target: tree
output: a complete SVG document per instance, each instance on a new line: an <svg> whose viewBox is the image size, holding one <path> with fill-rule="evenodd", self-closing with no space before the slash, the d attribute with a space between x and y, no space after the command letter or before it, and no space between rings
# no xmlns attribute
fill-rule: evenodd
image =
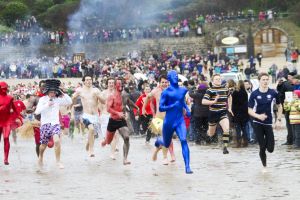
<svg viewBox="0 0 300 200"><path fill-rule="evenodd" d="M300 11L299 13L300 6L300 2L299 2L292 7L291 8L290 10L291 14L290 18L299 26L300 26L300 19L299 21L300 17Z"/></svg>
<svg viewBox="0 0 300 200"><path fill-rule="evenodd" d="M34 2L33 10L33 14L36 15L44 12L48 10L47 9L53 6L54 5L53 0L36 0L35 4Z"/></svg>
<svg viewBox="0 0 300 200"><path fill-rule="evenodd" d="M58 4L51 7L52 8L47 9L47 11L37 16L38 21L40 21L43 26L47 28L54 29L61 29L66 30L67 28L67 23L69 19L69 15L75 12L78 8L81 2L77 1L70 2L72 1L62 4Z"/></svg>
<svg viewBox="0 0 300 200"><path fill-rule="evenodd" d="M24 19L29 12L29 10L27 6L24 3L20 2L11 2L9 3L8 3L2 13L2 16L7 25L11 25L18 19Z"/></svg>

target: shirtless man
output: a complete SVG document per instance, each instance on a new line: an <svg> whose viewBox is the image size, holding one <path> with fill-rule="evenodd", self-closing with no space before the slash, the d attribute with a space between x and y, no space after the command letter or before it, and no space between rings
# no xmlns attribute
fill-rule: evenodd
<svg viewBox="0 0 300 200"><path fill-rule="evenodd" d="M110 115L108 111L107 110L107 101L109 97L110 96L114 93L115 89L115 82L114 78L111 77L107 79L107 86L108 88L101 93L101 95L105 100L106 101L105 105L101 104L100 111L101 109L100 123L101 121L101 131L103 135L106 133L107 127L109 121ZM114 137L113 141L111 143L111 153L110 157L114 160L115 160L115 157L116 147L119 140L119 134L115 134ZM105 138L104 136L103 138Z"/></svg>
<svg viewBox="0 0 300 200"><path fill-rule="evenodd" d="M138 109L138 108L129 98L129 96L124 93L122 93L123 89L123 87L122 80L118 79L115 84L116 88L114 94L110 95L107 101L107 110L110 114L110 117L109 122L107 127L107 131L105 140L102 142L102 146L104 146L111 143L115 134L117 130L122 137L124 141L123 152L123 164L125 165L132 164L127 159L128 154L130 145L129 142L129 130L125 118L126 106L132 106Z"/></svg>
<svg viewBox="0 0 300 200"><path fill-rule="evenodd" d="M82 80L84 84L84 86L76 91L73 96L73 104L79 95L80 96L82 103L83 108L83 112L82 119L84 124L88 129L88 141L86 147L90 157L94 157L94 139L96 128L100 123L98 110L95 108L98 108L98 103L99 101L104 104L105 104L105 100L101 97L101 93L99 89L95 88L93 88L92 81L92 77L89 75L85 75Z"/></svg>
<svg viewBox="0 0 300 200"><path fill-rule="evenodd" d="M156 109L157 110L152 113L155 113L153 117L154 118L159 118L163 120L165 117L165 112L160 112L159 109L160 100L162 92L162 91L168 87L168 81L166 75L161 75L159 78L159 86L152 90L146 97L143 106L142 114L145 115L146 115L146 105L149 103L147 102L153 98L155 98L156 102L156 106L155 104ZM173 141L169 147L169 151L171 155L171 162L173 162L175 161L175 157L173 149ZM164 156L163 164L168 166L167 151L164 147L163 150L163 158ZM159 150L157 148L155 152ZM155 156L154 159L155 160L156 160Z"/></svg>

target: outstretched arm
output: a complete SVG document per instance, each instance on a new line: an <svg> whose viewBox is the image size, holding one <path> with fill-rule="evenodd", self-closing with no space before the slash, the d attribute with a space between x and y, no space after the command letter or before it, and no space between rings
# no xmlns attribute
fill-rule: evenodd
<svg viewBox="0 0 300 200"><path fill-rule="evenodd" d="M188 117L192 115L191 114L190 110L185 101L184 99L183 105L185 110L186 110L186 114Z"/></svg>
<svg viewBox="0 0 300 200"><path fill-rule="evenodd" d="M135 108L135 109L139 110L139 108L132 100L128 98L128 104L131 108Z"/></svg>
<svg viewBox="0 0 300 200"><path fill-rule="evenodd" d="M101 104L105 104L106 102L105 98L103 98L103 96L101 94L100 90L96 89L98 90L95 94L98 100Z"/></svg>
<svg viewBox="0 0 300 200"><path fill-rule="evenodd" d="M150 99L152 99L153 96L152 93L150 93L145 97L142 109L142 114L145 115L146 113L146 107Z"/></svg>
<svg viewBox="0 0 300 200"><path fill-rule="evenodd" d="M79 95L80 97L80 95L79 91L77 91L73 94L72 99L72 101L75 106L75 104L76 100Z"/></svg>

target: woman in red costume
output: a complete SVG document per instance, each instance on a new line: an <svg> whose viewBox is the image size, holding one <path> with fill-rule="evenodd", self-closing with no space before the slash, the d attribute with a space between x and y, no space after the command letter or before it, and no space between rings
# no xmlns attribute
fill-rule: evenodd
<svg viewBox="0 0 300 200"><path fill-rule="evenodd" d="M8 159L10 147L9 136L11 131L11 127L15 122L18 117L15 113L17 113L16 109L13 103L13 97L7 94L8 90L8 84L4 82L0 82L0 140L3 132L4 144L4 163L5 165L9 165Z"/></svg>

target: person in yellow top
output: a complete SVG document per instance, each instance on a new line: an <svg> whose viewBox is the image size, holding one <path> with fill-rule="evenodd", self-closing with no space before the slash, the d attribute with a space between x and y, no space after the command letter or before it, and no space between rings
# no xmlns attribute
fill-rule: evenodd
<svg viewBox="0 0 300 200"><path fill-rule="evenodd" d="M300 149L300 102L299 95L300 93L294 92L294 100L291 102L284 102L284 109L289 112L290 123L292 127L292 131L294 135L294 147Z"/></svg>

